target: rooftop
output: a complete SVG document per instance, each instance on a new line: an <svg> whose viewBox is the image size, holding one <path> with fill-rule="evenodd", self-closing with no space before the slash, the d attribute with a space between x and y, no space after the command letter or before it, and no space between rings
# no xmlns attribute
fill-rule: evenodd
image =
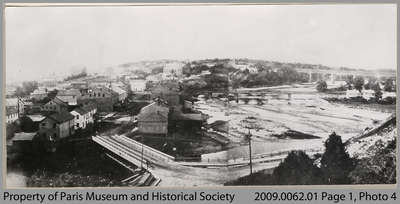
<svg viewBox="0 0 400 204"><path fill-rule="evenodd" d="M12 141L30 141L34 139L34 137L38 134L35 132L30 133L26 132L18 132L20 133L15 133L14 137L13 137Z"/></svg>

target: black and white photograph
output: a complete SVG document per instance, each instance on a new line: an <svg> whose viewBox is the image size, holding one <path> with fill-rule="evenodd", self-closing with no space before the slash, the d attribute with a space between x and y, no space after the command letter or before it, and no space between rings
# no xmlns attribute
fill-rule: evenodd
<svg viewBox="0 0 400 204"><path fill-rule="evenodd" d="M114 187L193 187L317 185L355 185L396 184L397 136L396 118L397 20L397 4L194 4L148 5L135 5L7 6L4 15L4 116L4 176L7 188Z"/></svg>

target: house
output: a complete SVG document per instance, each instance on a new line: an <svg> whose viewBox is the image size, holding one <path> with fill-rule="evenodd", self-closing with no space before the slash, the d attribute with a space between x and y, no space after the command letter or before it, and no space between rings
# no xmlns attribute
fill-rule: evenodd
<svg viewBox="0 0 400 204"><path fill-rule="evenodd" d="M39 130L40 124L46 117L44 115L38 114L35 114L31 115L26 115L20 118L20 124L22 131L27 132L35 132Z"/></svg>
<svg viewBox="0 0 400 204"><path fill-rule="evenodd" d="M14 108L17 109L19 114L23 114L24 112L24 107L25 103L24 99L20 98L6 98L6 107L10 108Z"/></svg>
<svg viewBox="0 0 400 204"><path fill-rule="evenodd" d="M33 91L30 95L30 97L31 99L40 100L44 99L48 95L46 90L42 89L37 89Z"/></svg>
<svg viewBox="0 0 400 204"><path fill-rule="evenodd" d="M168 63L164 65L163 72L163 76L166 77L181 77L183 72L183 68L185 64L180 62L171 62L173 63Z"/></svg>
<svg viewBox="0 0 400 204"><path fill-rule="evenodd" d="M126 101L125 100L127 97L127 92L123 89L118 86L112 86L112 88L111 88L113 92L117 95L119 103L120 102Z"/></svg>
<svg viewBox="0 0 400 204"><path fill-rule="evenodd" d="M68 112L68 103L64 102L64 101L57 97L55 97L55 98L43 105L42 104L41 111L52 112Z"/></svg>
<svg viewBox="0 0 400 204"><path fill-rule="evenodd" d="M134 92L141 92L145 91L146 87L146 80L140 79L134 79L129 81L131 91Z"/></svg>
<svg viewBox="0 0 400 204"><path fill-rule="evenodd" d="M362 93L362 97L367 100L369 100L373 98L375 98L375 91L373 90L363 90Z"/></svg>
<svg viewBox="0 0 400 204"><path fill-rule="evenodd" d="M142 108L138 116L138 124L139 132L143 133L144 134L162 134L167 135L168 131L168 122L169 108L164 104L163 104L161 100L157 100L157 101L150 104Z"/></svg>
<svg viewBox="0 0 400 204"><path fill-rule="evenodd" d="M82 92L81 96L78 100L78 104L85 104L89 102L97 105L97 111L102 112L112 112L115 104L119 101L118 96L115 92L108 88L103 86L98 86L90 88L84 92Z"/></svg>
<svg viewBox="0 0 400 204"><path fill-rule="evenodd" d="M58 98L65 102L69 105L77 105L78 98L81 96L81 92L77 89L69 89L67 90L62 90L58 91L57 95L57 99Z"/></svg>
<svg viewBox="0 0 400 204"><path fill-rule="evenodd" d="M75 130L78 129L84 129L86 128L88 124L90 124L94 123L94 114L96 113L96 109L95 107L91 105L89 105L85 106L76 108L72 111L70 113L74 116L75 120Z"/></svg>
<svg viewBox="0 0 400 204"><path fill-rule="evenodd" d="M6 107L6 123L9 124L10 124L18 120L19 116L18 111L16 108L12 107Z"/></svg>
<svg viewBox="0 0 400 204"><path fill-rule="evenodd" d="M173 81L168 81L170 82L166 82L160 83L151 90L152 98L159 98L166 102L167 102L168 106L173 107L180 107L181 105L181 101L179 89L179 85L177 82Z"/></svg>
<svg viewBox="0 0 400 204"><path fill-rule="evenodd" d="M396 92L388 92L384 91L382 95L383 100L384 99L387 98L392 98L396 99Z"/></svg>
<svg viewBox="0 0 400 204"><path fill-rule="evenodd" d="M24 132L18 132L20 133L15 133L13 138L12 139L13 147L19 152L31 152L33 148L33 141L36 137L37 136L37 132L30 132L32 133Z"/></svg>
<svg viewBox="0 0 400 204"><path fill-rule="evenodd" d="M351 90L347 90L346 93L346 98L351 98L362 97L362 93L357 90L353 89Z"/></svg>
<svg viewBox="0 0 400 204"><path fill-rule="evenodd" d="M60 139L68 137L74 134L74 116L68 112L58 112L48 116L40 123L40 127L38 132L41 137L51 142L54 142L59 140Z"/></svg>

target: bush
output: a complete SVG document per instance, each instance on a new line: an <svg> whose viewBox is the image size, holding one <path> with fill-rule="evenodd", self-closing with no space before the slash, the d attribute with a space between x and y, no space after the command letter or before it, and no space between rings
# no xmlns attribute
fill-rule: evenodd
<svg viewBox="0 0 400 204"><path fill-rule="evenodd" d="M325 92L327 89L327 84L326 82L321 80L322 81L318 81L317 84L316 88L318 92Z"/></svg>

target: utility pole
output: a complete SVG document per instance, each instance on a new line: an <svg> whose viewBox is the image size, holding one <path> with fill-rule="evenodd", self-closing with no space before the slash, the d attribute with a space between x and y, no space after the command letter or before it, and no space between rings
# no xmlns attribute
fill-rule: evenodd
<svg viewBox="0 0 400 204"><path fill-rule="evenodd" d="M249 150L249 161L250 171L250 175L252 175L253 169L252 160L252 156L251 139L252 135L250 131L250 129L258 129L259 127L259 125L257 123L256 118L249 116L250 117L246 117L242 122L246 125L244 126L248 129L248 133L244 135L246 140L248 140Z"/></svg>
<svg viewBox="0 0 400 204"><path fill-rule="evenodd" d="M144 151L144 145L143 144L144 138L142 134L141 139L142 146L141 153L141 169L143 169L143 165Z"/></svg>
<svg viewBox="0 0 400 204"><path fill-rule="evenodd" d="M252 175L252 157L251 142L251 136L252 136L250 132L250 129L248 129L248 134L246 136L247 140L248 138L249 144L248 142L249 146L249 161L250 171L250 175Z"/></svg>

